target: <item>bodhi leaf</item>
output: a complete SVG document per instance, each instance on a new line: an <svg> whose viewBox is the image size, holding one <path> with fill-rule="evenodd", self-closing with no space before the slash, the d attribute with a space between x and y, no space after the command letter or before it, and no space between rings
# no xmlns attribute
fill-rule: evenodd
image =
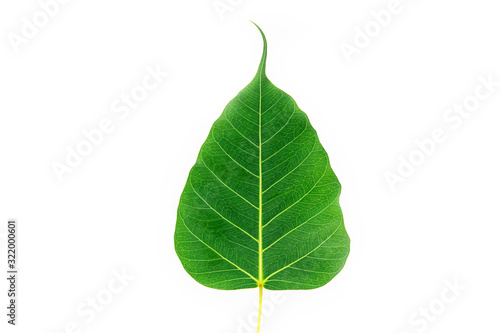
<svg viewBox="0 0 500 333"><path fill-rule="evenodd" d="M226 107L220 117L215 121L190 173L179 203L175 236L175 249L185 269L196 281L208 287L225 290L261 287L272 290L313 289L325 285L341 271L348 256L350 241L345 229L339 202L341 186L330 165L329 159L306 115L291 97L273 85L266 76L267 40L260 29L264 42L264 50L256 76Z"/></svg>

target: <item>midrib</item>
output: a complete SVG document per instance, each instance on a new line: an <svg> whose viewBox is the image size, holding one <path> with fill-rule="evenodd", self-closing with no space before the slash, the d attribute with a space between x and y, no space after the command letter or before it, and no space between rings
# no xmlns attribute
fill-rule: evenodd
<svg viewBox="0 0 500 333"><path fill-rule="evenodd" d="M262 225L262 164L262 126L261 128L262 120L262 63L259 72L259 273L258 286L262 287L264 283L263 274L263 248Z"/></svg>

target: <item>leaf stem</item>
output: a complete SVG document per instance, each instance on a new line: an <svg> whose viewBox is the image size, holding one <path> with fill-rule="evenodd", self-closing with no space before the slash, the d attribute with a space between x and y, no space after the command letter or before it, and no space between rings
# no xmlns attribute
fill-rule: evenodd
<svg viewBox="0 0 500 333"><path fill-rule="evenodd" d="M257 329L257 333L261 332L260 331L262 317L262 313L263 295L263 286L261 283L259 286L259 303L258 320Z"/></svg>

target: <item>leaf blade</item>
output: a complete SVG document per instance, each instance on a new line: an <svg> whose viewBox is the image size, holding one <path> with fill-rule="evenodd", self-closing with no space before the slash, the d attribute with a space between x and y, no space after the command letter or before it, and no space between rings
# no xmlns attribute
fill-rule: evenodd
<svg viewBox="0 0 500 333"><path fill-rule="evenodd" d="M220 117L215 121L191 171L180 201L175 237L175 248L186 271L201 284L218 289L231 290L263 286L271 290L319 288L329 282L343 267L348 256L350 239L346 232L339 203L341 186L330 165L329 158L307 116L290 96L273 85L266 76L267 40L259 27L264 43L263 54L255 77L226 107Z"/></svg>

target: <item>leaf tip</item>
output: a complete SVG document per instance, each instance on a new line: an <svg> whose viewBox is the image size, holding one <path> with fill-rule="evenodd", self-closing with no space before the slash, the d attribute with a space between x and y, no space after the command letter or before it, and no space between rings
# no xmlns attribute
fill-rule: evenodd
<svg viewBox="0 0 500 333"><path fill-rule="evenodd" d="M251 23L255 25L260 32L263 39L263 43L264 43L263 47L263 51L260 64L259 63L259 68L257 74L257 76L266 76L265 71L266 67L267 53L267 40L264 33L260 27L254 22L250 20Z"/></svg>

